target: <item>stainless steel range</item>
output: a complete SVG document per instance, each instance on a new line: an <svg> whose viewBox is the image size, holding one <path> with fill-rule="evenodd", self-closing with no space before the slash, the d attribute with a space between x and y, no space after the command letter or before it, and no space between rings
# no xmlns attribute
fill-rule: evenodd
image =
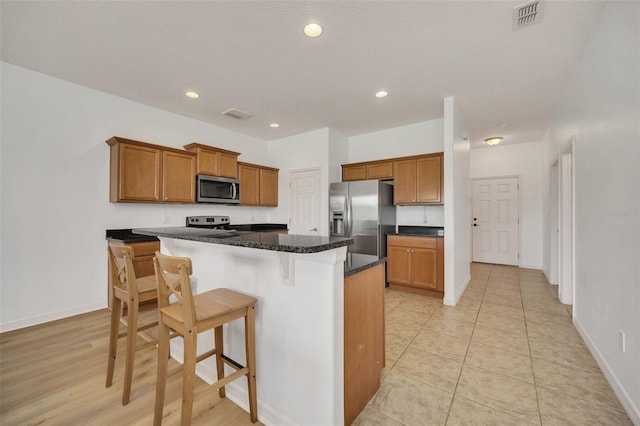
<svg viewBox="0 0 640 426"><path fill-rule="evenodd" d="M190 216L186 218L186 227L195 227L211 229L230 229L230 220L229 216Z"/></svg>

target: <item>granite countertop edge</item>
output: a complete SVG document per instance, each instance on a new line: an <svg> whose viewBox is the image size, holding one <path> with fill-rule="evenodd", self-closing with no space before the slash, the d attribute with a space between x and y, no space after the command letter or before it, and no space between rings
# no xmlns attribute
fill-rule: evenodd
<svg viewBox="0 0 640 426"><path fill-rule="evenodd" d="M346 278L376 266L387 262L387 257L379 259L376 259L369 263L355 267L350 268L345 265L344 276Z"/></svg>
<svg viewBox="0 0 640 426"><path fill-rule="evenodd" d="M315 243L310 240L306 240L311 242L305 244L283 243L270 243L258 241L240 240L232 238L218 238L206 236L188 235L180 235L173 233L158 231L147 229L133 229L133 233L154 236L162 238L170 238L208 243L266 250L284 252L303 254L309 254L321 252L349 245L353 243L353 238L334 238L326 243L326 241ZM252 235L259 241L261 234L273 235L273 232L250 232L244 235ZM285 238L306 237L287 234L279 234ZM323 237L306 236L310 239Z"/></svg>
<svg viewBox="0 0 640 426"><path fill-rule="evenodd" d="M127 229L110 229L106 230L105 240L125 243L150 242L159 241L158 237L147 235L137 234L133 233L131 228Z"/></svg>

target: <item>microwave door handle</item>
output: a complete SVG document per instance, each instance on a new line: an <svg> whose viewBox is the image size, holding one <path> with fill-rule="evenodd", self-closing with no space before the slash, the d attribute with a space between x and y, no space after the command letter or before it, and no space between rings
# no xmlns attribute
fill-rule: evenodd
<svg viewBox="0 0 640 426"><path fill-rule="evenodd" d="M234 200L236 199L237 193L237 184L235 183L234 182L231 186L231 199Z"/></svg>

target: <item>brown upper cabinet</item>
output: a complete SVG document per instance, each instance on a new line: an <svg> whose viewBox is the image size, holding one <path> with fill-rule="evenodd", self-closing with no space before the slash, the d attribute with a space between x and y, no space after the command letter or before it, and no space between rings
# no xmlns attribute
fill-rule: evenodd
<svg viewBox="0 0 640 426"><path fill-rule="evenodd" d="M240 205L267 206L278 206L278 169L249 163L238 162L238 177L240 181Z"/></svg>
<svg viewBox="0 0 640 426"><path fill-rule="evenodd" d="M118 137L113 137L105 142L110 146L110 202L117 202L195 203L195 186L196 154L191 152Z"/></svg>
<svg viewBox="0 0 640 426"><path fill-rule="evenodd" d="M355 163L342 165L342 180L345 181L364 180L369 179L389 179L393 178L393 162L390 160L384 160L382 161L374 161L362 163Z"/></svg>
<svg viewBox="0 0 640 426"><path fill-rule="evenodd" d="M223 177L238 178L238 164L237 159L240 153L235 152L213 147L197 143L192 143L184 146L186 150L197 154L197 162L196 173Z"/></svg>
<svg viewBox="0 0 640 426"><path fill-rule="evenodd" d="M442 175L443 171L442 162L443 157L441 152L417 157L398 160L393 163L394 173L394 204L399 205L422 204L442 204L442 188L443 182Z"/></svg>
<svg viewBox="0 0 640 426"><path fill-rule="evenodd" d="M342 181L349 181L371 179L394 179L394 204L399 205L426 204L443 204L443 153L429 154L358 163L342 164Z"/></svg>

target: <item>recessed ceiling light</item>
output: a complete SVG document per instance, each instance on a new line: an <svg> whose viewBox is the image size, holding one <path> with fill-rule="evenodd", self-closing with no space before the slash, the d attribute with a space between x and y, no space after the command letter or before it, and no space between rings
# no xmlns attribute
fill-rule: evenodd
<svg viewBox="0 0 640 426"><path fill-rule="evenodd" d="M270 127L274 128L278 128L279 126L279 124L277 123L272 123L271 122Z"/></svg>
<svg viewBox="0 0 640 426"><path fill-rule="evenodd" d="M492 137L490 138L485 139L485 140L486 143L491 146L494 146L500 143L503 139L502 137Z"/></svg>
<svg viewBox="0 0 640 426"><path fill-rule="evenodd" d="M192 91L187 91L184 95L192 99L197 99L201 96L197 93Z"/></svg>
<svg viewBox="0 0 640 426"><path fill-rule="evenodd" d="M381 90L375 93L375 97L379 98L383 98L387 96L388 94L388 92L383 90Z"/></svg>
<svg viewBox="0 0 640 426"><path fill-rule="evenodd" d="M305 26L303 30L305 35L311 38L313 38L317 37L321 35L323 31L323 29L319 24L315 23L310 23Z"/></svg>

